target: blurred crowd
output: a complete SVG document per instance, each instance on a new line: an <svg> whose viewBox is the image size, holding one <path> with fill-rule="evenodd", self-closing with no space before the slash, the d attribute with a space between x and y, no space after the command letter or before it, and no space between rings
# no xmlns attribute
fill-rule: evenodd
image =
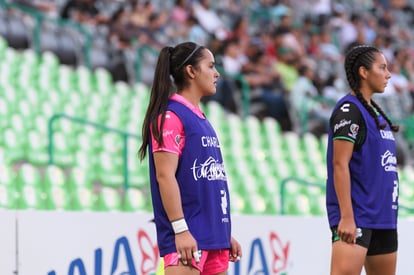
<svg viewBox="0 0 414 275"><path fill-rule="evenodd" d="M414 72L413 30L414 18L413 0L350 0L346 1L324 0L178 0L163 1L120 0L14 0L16 2L36 8L51 16L56 16L84 24L94 31L104 33L110 46L125 52L146 46L158 50L165 46L188 40L207 46L213 51L222 76L215 96L207 99L219 101L229 112L243 114L243 101L249 101L248 113L260 117L271 116L277 119L284 130L311 131L319 135L326 133L329 115L335 101L348 90L343 71L343 61L346 51L353 46L360 44L370 44L376 46L385 54L392 77L384 94L374 97L394 120L403 122L413 114ZM145 71L150 71L156 64L146 64ZM144 80L150 86L151 76Z"/></svg>

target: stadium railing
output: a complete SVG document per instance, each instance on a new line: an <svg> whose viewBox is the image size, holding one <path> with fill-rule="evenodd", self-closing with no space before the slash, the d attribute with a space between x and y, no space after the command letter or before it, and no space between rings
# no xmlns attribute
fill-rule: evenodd
<svg viewBox="0 0 414 275"><path fill-rule="evenodd" d="M115 133L123 137L123 167L124 187L126 191L129 187L128 158L128 138L131 137L138 139L136 140L141 140L141 137L134 134L123 131L119 129L112 128L105 125L86 120L82 118L70 116L65 114L55 114L49 119L48 128L48 138L49 142L48 146L49 160L49 165L54 165L54 139L53 139L55 131L53 125L56 120L63 119L70 120L68 121L86 126L91 126L102 131L111 132Z"/></svg>

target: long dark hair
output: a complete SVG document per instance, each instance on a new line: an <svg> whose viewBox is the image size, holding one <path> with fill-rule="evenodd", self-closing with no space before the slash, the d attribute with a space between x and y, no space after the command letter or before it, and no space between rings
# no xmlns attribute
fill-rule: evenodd
<svg viewBox="0 0 414 275"><path fill-rule="evenodd" d="M389 118L375 101L371 99L372 106L367 102L360 91L361 79L359 72L359 68L362 66L370 70L375 59L375 53L381 53L380 49L367 45L359 45L352 48L347 52L345 60L345 71L348 82L350 87L355 93L357 98L363 105L374 119L378 129L383 129L387 126L385 124L381 124L375 111L373 107L381 114L389 125L392 131L398 132L399 126L393 124Z"/></svg>
<svg viewBox="0 0 414 275"><path fill-rule="evenodd" d="M197 67L198 63L202 57L202 51L205 47L196 44L192 42L185 42L172 47L165 47L161 50L154 73L154 75L149 102L142 128L142 143L138 152L140 160L144 159L146 155L147 147L150 141L150 126L155 139L159 145L163 145L163 136L162 134L169 97L177 90L179 91L185 88L189 85L188 79L184 69L186 65L191 65ZM158 116L162 114L160 124L158 124Z"/></svg>

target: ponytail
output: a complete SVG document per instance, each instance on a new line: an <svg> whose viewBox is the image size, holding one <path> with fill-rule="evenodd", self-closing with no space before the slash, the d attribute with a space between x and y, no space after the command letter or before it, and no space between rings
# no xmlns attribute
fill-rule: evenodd
<svg viewBox="0 0 414 275"><path fill-rule="evenodd" d="M144 119L142 130L142 143L139 149L138 154L141 161L145 158L147 151L147 147L150 141L150 134L151 130L155 139L161 147L163 144L163 135L162 135L168 103L170 96L177 90L181 90L189 84L188 77L185 72L185 66L190 65L196 66L202 57L202 50L206 48L191 42L185 42L173 47L164 47L160 52L154 73L154 77L148 107ZM158 118L161 114L161 120L158 124Z"/></svg>
<svg viewBox="0 0 414 275"><path fill-rule="evenodd" d="M147 147L150 141L150 126L155 139L161 146L163 144L162 131L165 119L165 115L169 98L171 94L172 86L172 82L170 76L170 63L171 47L164 47L160 52L156 67L155 69L153 82L150 94L150 98L147 110L144 119L142 129L142 143L139 149L139 156L140 160L145 159ZM160 124L158 127L158 116L162 114Z"/></svg>

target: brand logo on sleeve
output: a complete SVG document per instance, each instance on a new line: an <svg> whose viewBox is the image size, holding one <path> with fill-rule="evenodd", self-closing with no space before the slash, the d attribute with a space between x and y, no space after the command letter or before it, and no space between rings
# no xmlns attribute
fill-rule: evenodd
<svg viewBox="0 0 414 275"><path fill-rule="evenodd" d="M335 132L341 128L342 128L350 124L351 124L351 120L348 120L342 119L340 122L334 125L334 132Z"/></svg>

